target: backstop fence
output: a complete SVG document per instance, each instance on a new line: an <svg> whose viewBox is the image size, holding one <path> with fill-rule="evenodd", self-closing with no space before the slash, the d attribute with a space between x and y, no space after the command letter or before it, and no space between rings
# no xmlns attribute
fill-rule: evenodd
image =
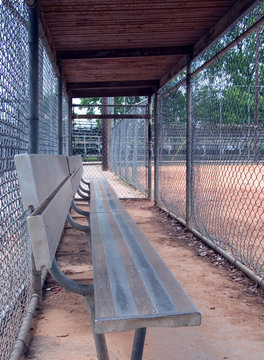
<svg viewBox="0 0 264 360"><path fill-rule="evenodd" d="M263 241L264 227L263 187L264 183L264 70L263 66L264 52L264 2L260 1L256 7L235 25L233 29L196 59L190 62L190 69L184 71L158 95L158 111L156 133L156 141L158 145L157 172L156 180L158 184L156 197L157 203L175 216L189 228L246 265L260 277L264 277L264 245Z"/></svg>
<svg viewBox="0 0 264 360"><path fill-rule="evenodd" d="M28 13L24 1L2 0L0 4L0 149L0 221L1 225L0 252L0 360L8 360L25 314L29 306L32 296L31 269L31 250L26 222L26 217L23 209L14 162L14 156L19 153L29 152L29 139L28 66ZM39 46L39 56L40 60L39 83L40 112L39 121L40 134L39 139L39 153L58 153L58 102L57 79L46 51L40 39ZM63 150L65 154L68 150L68 102L64 96L63 101Z"/></svg>

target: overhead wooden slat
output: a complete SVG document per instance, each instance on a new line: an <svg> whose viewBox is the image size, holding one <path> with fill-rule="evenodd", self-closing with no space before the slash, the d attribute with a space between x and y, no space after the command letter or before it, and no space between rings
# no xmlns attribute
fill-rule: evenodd
<svg viewBox="0 0 264 360"><path fill-rule="evenodd" d="M71 51L57 51L57 58L61 60L70 59L87 59L110 58L133 57L160 56L181 55L192 54L193 48L185 45L185 47L179 46L173 46L175 47L143 48L138 48L102 50L93 51L88 49L89 50Z"/></svg>
<svg viewBox="0 0 264 360"><path fill-rule="evenodd" d="M214 41L248 9L254 4L256 0L154 0L110 0L56 0L39 0L40 6L40 19L50 50L56 59L62 61L63 77L67 87L76 96L87 96L91 94L122 94L127 97L131 94L146 94L154 91L156 86L143 86L141 81L159 81L159 86L163 86L185 66L187 55L196 56ZM90 83L87 87L73 88L66 83ZM119 89L113 82L120 84Z"/></svg>

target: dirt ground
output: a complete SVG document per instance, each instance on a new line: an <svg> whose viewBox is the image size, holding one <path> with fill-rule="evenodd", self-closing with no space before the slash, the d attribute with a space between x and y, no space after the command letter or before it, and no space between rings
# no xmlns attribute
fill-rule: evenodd
<svg viewBox="0 0 264 360"><path fill-rule="evenodd" d="M202 314L202 325L198 327L172 328L148 328L143 358L147 360L218 360L222 359L237 360L264 360L264 294L244 275L212 250L207 247L191 234L186 232L181 225L153 206L152 202L145 200L125 200L124 203L128 211L138 224L189 295ZM24 354L20 359L53 360L96 360L96 354L87 311L82 297L60 288L49 276L44 287L42 308L36 312L27 341ZM56 257L64 272L72 278L85 283L93 281L86 235L67 226ZM106 339L111 360L126 360L130 358L133 336L133 331L107 334Z"/></svg>

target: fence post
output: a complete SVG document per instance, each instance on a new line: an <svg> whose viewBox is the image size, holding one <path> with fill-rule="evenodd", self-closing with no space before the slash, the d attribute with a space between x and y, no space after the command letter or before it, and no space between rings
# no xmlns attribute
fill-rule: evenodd
<svg viewBox="0 0 264 360"><path fill-rule="evenodd" d="M192 92L191 85L191 71L192 59L188 56L187 63L186 86L186 113L187 117L186 138L186 227L189 231L191 229L192 213L192 185L193 187L192 180L192 97L191 90Z"/></svg>
<svg viewBox="0 0 264 360"><path fill-rule="evenodd" d="M34 154L39 153L39 43L38 20L38 11L39 5L38 0L32 1L27 1L29 20L28 39L29 43L29 108L30 130L30 145L29 153ZM41 302L42 297L42 293L41 278L42 272L35 269L35 263L32 255L32 287L33 293L37 293Z"/></svg>
<svg viewBox="0 0 264 360"><path fill-rule="evenodd" d="M73 155L72 146L72 97L70 94L68 102L68 154L69 156Z"/></svg>
<svg viewBox="0 0 264 360"><path fill-rule="evenodd" d="M59 62L58 65L59 72L58 81L58 154L62 154L63 152L63 138L62 119L62 83L61 66L61 62Z"/></svg>
<svg viewBox="0 0 264 360"><path fill-rule="evenodd" d="M159 129L158 122L158 93L156 90L154 97L154 204L157 205L158 201L158 196L159 186L158 181L159 183L159 178L158 159L158 154L159 138L159 134L158 127Z"/></svg>
<svg viewBox="0 0 264 360"><path fill-rule="evenodd" d="M109 119L105 118L103 118L102 121L102 170L104 171L108 171L109 169ZM103 115L107 115L108 113L108 99L107 97L103 97L103 102L102 111Z"/></svg>
<svg viewBox="0 0 264 360"><path fill-rule="evenodd" d="M38 0L34 1L27 1L29 20L28 40L29 42L29 107L30 129L30 153L39 153L39 44L38 21Z"/></svg>
<svg viewBox="0 0 264 360"><path fill-rule="evenodd" d="M149 118L147 120L148 127L147 125L148 133L148 194L148 199L152 200L151 199L152 195L152 99L150 94L148 97L148 114Z"/></svg>

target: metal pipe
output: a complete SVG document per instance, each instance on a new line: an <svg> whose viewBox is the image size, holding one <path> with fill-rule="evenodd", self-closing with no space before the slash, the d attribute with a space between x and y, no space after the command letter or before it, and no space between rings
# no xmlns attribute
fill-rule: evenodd
<svg viewBox="0 0 264 360"><path fill-rule="evenodd" d="M62 82L61 67L61 63L60 61L58 65L59 73L60 73L57 80L58 84L58 154L62 154L63 152L63 138L62 119Z"/></svg>
<svg viewBox="0 0 264 360"><path fill-rule="evenodd" d="M86 186L87 184L90 188L90 182L86 182L82 177L81 182L83 182Z"/></svg>
<svg viewBox="0 0 264 360"><path fill-rule="evenodd" d="M74 227L75 228L79 230L84 232L88 232L90 231L90 227L87 225L83 225L78 223L74 220L70 214L71 213L68 213L67 218L68 223Z"/></svg>
<svg viewBox="0 0 264 360"><path fill-rule="evenodd" d="M57 263L56 259L54 259L52 265L52 266L49 270L50 273L56 282L57 282L64 288L72 292L85 296L90 295L94 293L94 286L90 284L82 284L78 282L67 277L60 269Z"/></svg>
<svg viewBox="0 0 264 360"><path fill-rule="evenodd" d="M29 108L30 130L30 153L33 154L38 153L39 149L39 45L38 22L38 0L34 0L30 1L27 1L29 21L28 27L29 55Z"/></svg>
<svg viewBox="0 0 264 360"><path fill-rule="evenodd" d="M209 66L211 65L218 60L230 50L254 32L257 31L263 26L264 22L264 17L262 16L258 21L242 34L235 39L229 44L201 66L193 72L191 74L191 78L193 78L199 73ZM186 77L180 81L180 82L176 84L171 88L159 96L161 98L168 95L172 92L176 90L186 82ZM180 69L179 73L184 70L185 66L184 67ZM202 54L198 54L195 58L195 59L200 58L198 57Z"/></svg>
<svg viewBox="0 0 264 360"><path fill-rule="evenodd" d="M22 352L25 345L25 340L31 325L31 322L37 306L39 301L39 297L37 294L33 294L27 310L24 316L23 321L18 334L16 341L12 350L12 352L9 358L9 360L19 360Z"/></svg>
<svg viewBox="0 0 264 360"><path fill-rule="evenodd" d="M90 197L85 195L81 193L79 187L77 190L77 193L82 199L87 200L89 201L90 199Z"/></svg>
<svg viewBox="0 0 264 360"><path fill-rule="evenodd" d="M155 92L154 97L154 204L157 205L158 201L158 195L159 183L158 185L159 179L158 159L159 134L158 117L158 92Z"/></svg>
<svg viewBox="0 0 264 360"><path fill-rule="evenodd" d="M135 330L134 340L133 345L131 357L131 360L141 360L143 355L144 347L146 332L146 328L140 328Z"/></svg>
<svg viewBox="0 0 264 360"><path fill-rule="evenodd" d="M85 193L89 194L91 192L88 190L84 189L81 185L80 183L79 185L79 189Z"/></svg>
<svg viewBox="0 0 264 360"><path fill-rule="evenodd" d="M211 248L213 249L222 256L228 261L239 269L243 272L250 278L259 286L264 289L264 277L261 278L261 277L257 275L238 260L215 244L214 242L209 239L193 228L192 227L189 231L191 232L205 243ZM160 209L176 220L184 226L186 226L186 221L181 218L179 218L175 215L171 213L165 208L161 206L158 206Z"/></svg>
<svg viewBox="0 0 264 360"><path fill-rule="evenodd" d="M68 154L70 157L73 153L72 144L72 97L70 97L68 103Z"/></svg>
<svg viewBox="0 0 264 360"><path fill-rule="evenodd" d="M264 16L262 16L257 22L235 39L229 44L215 55L209 60L206 62L200 67L193 72L191 74L191 78L195 77L197 74L218 60L224 55L231 49L240 43L240 42L259 29L264 25ZM195 57L195 58L199 58L200 54Z"/></svg>
<svg viewBox="0 0 264 360"><path fill-rule="evenodd" d="M109 134L110 130L109 123L110 125L109 119L111 118L107 118L105 117L109 115L108 112L108 99L107 97L103 97L102 116L102 171L108 171L109 169Z"/></svg>
<svg viewBox="0 0 264 360"><path fill-rule="evenodd" d="M89 211L86 211L79 208L75 202L74 199L73 199L71 203L72 208L78 213L81 215L88 217L89 217L90 213Z"/></svg>
<svg viewBox="0 0 264 360"><path fill-rule="evenodd" d="M187 68L186 91L186 113L187 117L186 138L186 228L189 230L191 226L192 216L192 203L193 199L192 194L192 185L193 187L192 180L192 109L191 86L191 76L190 78L192 61L188 55L187 62Z"/></svg>
<svg viewBox="0 0 264 360"><path fill-rule="evenodd" d="M251 270L244 265L238 260L215 244L209 239L201 234L196 230L194 229L189 230L196 236L198 237L210 247L214 249L215 251L221 255L232 264L238 268L243 272L251 279L256 283L262 288L264 289L264 277L262 278L257 275Z"/></svg>
<svg viewBox="0 0 264 360"><path fill-rule="evenodd" d="M94 295L92 294L88 296L85 296L85 301L88 311L91 325L95 344L98 360L109 360L108 352L104 334L97 334L95 331L95 316L94 299Z"/></svg>
<svg viewBox="0 0 264 360"><path fill-rule="evenodd" d="M152 112L152 101L151 96L148 96L148 111L149 119L147 120L148 138L148 199L152 200L151 199L152 195L152 116L151 118Z"/></svg>

